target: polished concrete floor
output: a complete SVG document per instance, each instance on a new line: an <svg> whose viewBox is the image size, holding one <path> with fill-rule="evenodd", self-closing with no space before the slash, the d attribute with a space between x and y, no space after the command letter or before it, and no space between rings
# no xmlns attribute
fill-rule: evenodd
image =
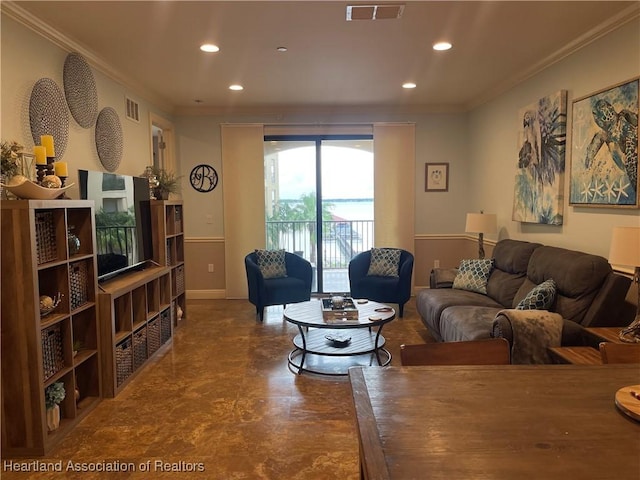
<svg viewBox="0 0 640 480"><path fill-rule="evenodd" d="M283 479L290 480L359 479L358 444L349 384L347 377L323 377L305 373L298 376L289 369L287 359L297 327L282 320L282 307L268 307L263 324L256 320L254 307L243 300L191 301L188 305L188 316L175 331L172 346L147 364L115 399L105 399L41 462L63 461L64 473L8 473L4 468L0 473L2 479L93 479L199 478L206 479ZM419 319L413 299L405 307L405 316L386 325L383 331L393 357L391 365L399 365L399 346L403 343L421 343L430 339ZM67 470L69 460L85 468L132 463L130 471L109 473L75 472ZM148 464L151 472L142 471Z"/></svg>

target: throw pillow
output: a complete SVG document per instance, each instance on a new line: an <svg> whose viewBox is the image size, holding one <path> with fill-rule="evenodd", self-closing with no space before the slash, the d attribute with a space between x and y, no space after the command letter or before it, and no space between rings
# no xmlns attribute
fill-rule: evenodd
<svg viewBox="0 0 640 480"><path fill-rule="evenodd" d="M516 307L519 310L549 310L554 303L556 292L556 285L553 279L549 279L535 287L520 301Z"/></svg>
<svg viewBox="0 0 640 480"><path fill-rule="evenodd" d="M487 295L487 283L494 266L494 259L466 259L461 261L458 272L453 281L452 288L470 291Z"/></svg>
<svg viewBox="0 0 640 480"><path fill-rule="evenodd" d="M280 250L255 250L258 266L262 274L265 279L287 277L285 258L285 249Z"/></svg>
<svg viewBox="0 0 640 480"><path fill-rule="evenodd" d="M389 248L371 248L371 259L367 275L370 276L377 276L398 277L399 266L401 253L401 249Z"/></svg>

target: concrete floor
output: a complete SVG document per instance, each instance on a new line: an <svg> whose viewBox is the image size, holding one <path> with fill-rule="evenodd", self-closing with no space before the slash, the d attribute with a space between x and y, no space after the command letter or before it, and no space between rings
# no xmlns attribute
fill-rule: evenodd
<svg viewBox="0 0 640 480"><path fill-rule="evenodd" d="M253 305L243 300L191 301L188 305L188 316L174 333L173 345L144 368L115 399L106 399L45 458L38 458L40 462L62 462L63 473L8 473L4 467L0 476L4 479L134 479L161 478L329 480L359 479L358 443L349 383L347 377L323 377L310 374L296 375L290 371L286 360L298 328L282 320L282 307L267 307L264 323L257 322ZM416 312L413 298L405 307L405 317L391 322L384 329L387 345L393 356L392 365L399 365L399 346L403 343L422 343L430 339ZM67 469L70 461L84 468L130 464L126 472L76 472ZM150 472L142 471L148 464Z"/></svg>

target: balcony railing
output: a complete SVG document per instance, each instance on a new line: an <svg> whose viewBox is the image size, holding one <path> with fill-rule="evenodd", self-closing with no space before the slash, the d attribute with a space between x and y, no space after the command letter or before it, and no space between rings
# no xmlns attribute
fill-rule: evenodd
<svg viewBox="0 0 640 480"><path fill-rule="evenodd" d="M322 247L323 269L344 269L348 267L349 262L356 254L370 249L373 245L374 222L370 220L343 220L339 221L322 221ZM315 245L318 240L315 221L269 221L266 222L267 248L274 249L284 249L298 254L315 264L317 263L315 251Z"/></svg>
<svg viewBox="0 0 640 480"><path fill-rule="evenodd" d="M129 259L133 258L133 254L137 251L136 226L96 226L96 238L97 250L99 254L113 254L124 255Z"/></svg>

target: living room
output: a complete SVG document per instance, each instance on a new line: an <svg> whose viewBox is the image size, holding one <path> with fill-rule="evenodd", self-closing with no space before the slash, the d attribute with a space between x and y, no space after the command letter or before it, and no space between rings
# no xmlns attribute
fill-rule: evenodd
<svg viewBox="0 0 640 480"><path fill-rule="evenodd" d="M487 234L485 240L490 249L499 239L508 238L573 249L608 257L613 227L640 225L638 209L569 205L569 175L564 176L563 225L547 225L512 221L512 213L518 154L519 110L543 97L563 89L568 91L567 172L570 164L571 114L572 101L640 76L640 13L637 2L629 2L628 8L607 22L606 26L576 41L576 47L565 52L537 71L523 71L521 80L500 90L496 95L468 108L392 109L381 108L301 109L289 108L247 111L206 108L198 114L195 107L175 109L145 93L144 85L127 84L116 70L109 72L98 59L90 59L100 106L112 106L121 114L124 137L123 157L117 173L140 176L152 159L149 122L150 116L166 120L173 131L176 173L183 175L181 197L185 211L185 262L187 298L192 301L231 299L229 310L242 312L240 295L231 292L228 276L232 270L241 272L237 285L245 282L242 264L228 264L228 243L223 192L226 178L222 148L222 125L252 125L413 124L415 128L415 151L409 185L413 185L414 203L412 249L415 255L414 285L416 290L429 286L429 273L437 260L442 267L456 267L462 258L477 257L477 236L464 232L466 213L483 210L497 215L499 229L497 234ZM62 86L62 68L69 51L89 52L62 32L51 31L28 12L2 2L2 140L15 140L31 148L27 111L32 87L39 78L50 77ZM68 182L78 184L77 169L103 170L91 133L71 121L66 156L70 171ZM213 166L221 177L219 187L204 195L190 187L188 177L193 168L203 163ZM425 163L447 163L449 167L448 191L425 192ZM124 97L139 101L141 121L137 124L124 119ZM197 307L194 311L226 318L225 310L217 307ZM407 342L420 341L419 324L410 326L405 338ZM343 419L344 412L335 410L323 413ZM68 191L71 198L79 198L77 187ZM325 396L330 394L327 381L320 389ZM125 396L130 400L138 394L128 390ZM629 301L637 300L636 291L630 291ZM261 170L263 157L254 160ZM207 271L207 264L216 265L213 272ZM278 344L286 351L290 342ZM251 448L238 442L238 448ZM266 321L273 329L273 318Z"/></svg>

